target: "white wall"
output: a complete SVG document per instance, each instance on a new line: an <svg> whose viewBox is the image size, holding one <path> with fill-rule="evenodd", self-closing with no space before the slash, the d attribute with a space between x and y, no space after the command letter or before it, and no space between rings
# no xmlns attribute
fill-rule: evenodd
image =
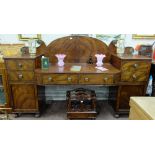
<svg viewBox="0 0 155 155"><path fill-rule="evenodd" d="M18 35L16 34L0 34L0 43L4 44L8 44L6 43L11 44L18 43L22 43L25 41L19 41ZM44 40L47 46L51 41L52 41L58 38L60 38L68 35L66 34L67 35L63 34L43 34L41 35L42 39L43 40Z"/></svg>
<svg viewBox="0 0 155 155"><path fill-rule="evenodd" d="M155 43L155 39L134 39L132 38L132 34L126 34L125 37L125 45L126 47L129 46L135 47L137 44L153 44L154 41Z"/></svg>
<svg viewBox="0 0 155 155"><path fill-rule="evenodd" d="M138 44L152 44L155 40L155 39L132 39L132 34L126 34L125 37L125 46L130 46L134 47ZM18 35L16 34L0 34L0 43L9 44L17 43L21 43L24 41L19 41ZM42 40L45 41L46 45L47 45L52 41L58 38L59 38L70 35L71 34L42 34ZM105 41L108 45L112 39L113 38L108 39L110 40ZM94 37L96 36L94 35L89 35Z"/></svg>

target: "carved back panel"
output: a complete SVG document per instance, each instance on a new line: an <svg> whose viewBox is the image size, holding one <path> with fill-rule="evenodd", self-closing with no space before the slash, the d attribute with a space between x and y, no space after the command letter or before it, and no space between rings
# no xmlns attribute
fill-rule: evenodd
<svg viewBox="0 0 155 155"><path fill-rule="evenodd" d="M68 63L86 63L89 59L91 55L93 62L96 62L96 59L95 54L101 54L101 53L106 55L106 57L104 60L104 62L109 62L110 60L110 55L111 55L108 47L105 43L95 38L82 36L69 36L61 38L60 38L50 43L47 47L47 50L44 55L50 58L50 62L55 63L57 62L57 58L56 58L55 54L66 54L66 57L64 61Z"/></svg>

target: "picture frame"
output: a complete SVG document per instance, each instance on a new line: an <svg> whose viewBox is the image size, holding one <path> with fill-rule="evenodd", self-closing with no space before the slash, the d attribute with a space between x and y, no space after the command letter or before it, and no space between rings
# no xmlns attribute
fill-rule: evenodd
<svg viewBox="0 0 155 155"><path fill-rule="evenodd" d="M132 37L134 39L155 39L155 34L133 34Z"/></svg>
<svg viewBox="0 0 155 155"><path fill-rule="evenodd" d="M40 39L41 39L41 34L18 34L18 36L19 40L24 41L26 41L32 39L37 39L35 40Z"/></svg>

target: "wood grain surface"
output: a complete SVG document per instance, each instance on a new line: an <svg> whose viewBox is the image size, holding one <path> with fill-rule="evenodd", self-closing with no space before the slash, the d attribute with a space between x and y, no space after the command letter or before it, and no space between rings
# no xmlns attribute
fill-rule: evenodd
<svg viewBox="0 0 155 155"><path fill-rule="evenodd" d="M68 63L86 63L89 59L91 55L93 62L96 62L96 58L95 55L96 53L100 54L104 54L106 55L106 59L105 57L104 62L109 62L110 60L110 51L107 45L103 42L95 38L88 37L82 36L69 36L61 38L60 38L53 41L47 46L47 50L44 55L50 58L50 62L55 63L57 62L57 57L56 59L55 54L61 53L66 54L65 62Z"/></svg>

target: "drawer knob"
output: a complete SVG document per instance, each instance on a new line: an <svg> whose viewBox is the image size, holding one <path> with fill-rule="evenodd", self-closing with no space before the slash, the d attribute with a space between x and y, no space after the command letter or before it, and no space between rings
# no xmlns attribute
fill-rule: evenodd
<svg viewBox="0 0 155 155"><path fill-rule="evenodd" d="M48 81L52 81L52 77L48 77Z"/></svg>
<svg viewBox="0 0 155 155"><path fill-rule="evenodd" d="M68 77L68 81L71 82L72 80L72 78L70 77Z"/></svg>
<svg viewBox="0 0 155 155"><path fill-rule="evenodd" d="M88 82L89 80L90 79L86 77L86 78L83 79Z"/></svg>
<svg viewBox="0 0 155 155"><path fill-rule="evenodd" d="M21 75L20 73L18 76L19 79L22 79L23 77L22 73Z"/></svg>
<svg viewBox="0 0 155 155"><path fill-rule="evenodd" d="M17 65L21 68L22 68L22 64L20 63Z"/></svg>
<svg viewBox="0 0 155 155"><path fill-rule="evenodd" d="M137 68L138 66L138 64L134 64L134 67Z"/></svg>
<svg viewBox="0 0 155 155"><path fill-rule="evenodd" d="M136 75L131 76L134 78L132 79L136 79L137 78Z"/></svg>
<svg viewBox="0 0 155 155"><path fill-rule="evenodd" d="M108 77L105 77L104 80L107 81L108 79Z"/></svg>

